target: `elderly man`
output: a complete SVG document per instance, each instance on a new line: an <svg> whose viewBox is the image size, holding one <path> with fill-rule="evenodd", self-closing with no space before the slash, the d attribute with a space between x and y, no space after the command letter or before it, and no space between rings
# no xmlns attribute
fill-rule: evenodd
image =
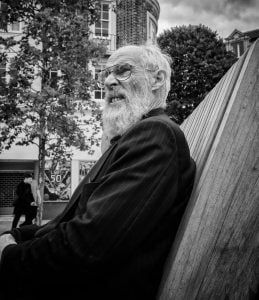
<svg viewBox="0 0 259 300"><path fill-rule="evenodd" d="M2 252L0 271L0 292L12 299L93 299L148 300L155 299L162 274L164 264L192 189L196 165L190 156L186 140L181 130L165 114L163 110L170 87L170 66L168 58L155 46L127 46L119 49L108 59L107 66L100 75L100 82L105 88L106 94L103 115L104 132L103 139L103 155L76 189L68 205L60 215L43 227L29 226L17 229L0 237L0 248Z"/></svg>

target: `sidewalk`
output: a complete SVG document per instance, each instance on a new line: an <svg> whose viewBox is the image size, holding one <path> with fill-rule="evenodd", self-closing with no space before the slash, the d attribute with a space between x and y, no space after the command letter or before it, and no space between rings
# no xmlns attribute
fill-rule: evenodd
<svg viewBox="0 0 259 300"><path fill-rule="evenodd" d="M0 218L0 234L6 231L11 229L12 219L13 221L13 215L1 215ZM18 228L20 223L24 222L24 216L22 216L19 222L18 226ZM44 224L49 221L47 220L42 220L42 224Z"/></svg>
<svg viewBox="0 0 259 300"><path fill-rule="evenodd" d="M0 216L0 235L3 232L11 229L12 219L13 221L13 216L11 215L2 215L4 216ZM25 218L21 217L21 221L25 220L23 219Z"/></svg>

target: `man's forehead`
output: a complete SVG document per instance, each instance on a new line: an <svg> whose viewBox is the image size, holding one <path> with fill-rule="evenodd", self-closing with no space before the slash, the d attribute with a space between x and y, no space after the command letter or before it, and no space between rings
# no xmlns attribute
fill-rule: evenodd
<svg viewBox="0 0 259 300"><path fill-rule="evenodd" d="M116 64L127 63L135 65L137 65L141 64L141 52L140 48L132 46L127 46L129 47L125 47L121 48L111 55L107 62L106 67L109 67Z"/></svg>

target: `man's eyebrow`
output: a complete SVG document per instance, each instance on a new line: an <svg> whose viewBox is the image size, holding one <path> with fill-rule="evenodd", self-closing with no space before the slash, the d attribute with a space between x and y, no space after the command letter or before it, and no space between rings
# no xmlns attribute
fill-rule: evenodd
<svg viewBox="0 0 259 300"><path fill-rule="evenodd" d="M107 67L101 70L102 71L106 71L110 69L113 69L114 67L121 66L130 66L131 68L134 66L128 63L119 63L114 65L113 65L109 67Z"/></svg>
<svg viewBox="0 0 259 300"><path fill-rule="evenodd" d="M111 69L121 64L115 64L108 67L104 67L106 68L102 69L102 71Z"/></svg>

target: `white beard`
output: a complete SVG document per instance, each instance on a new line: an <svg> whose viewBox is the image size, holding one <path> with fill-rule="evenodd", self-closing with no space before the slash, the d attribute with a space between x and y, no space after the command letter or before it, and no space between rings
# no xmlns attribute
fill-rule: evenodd
<svg viewBox="0 0 259 300"><path fill-rule="evenodd" d="M124 134L129 128L142 119L143 116L148 113L151 109L152 93L146 93L145 96L139 95L140 96L132 95L126 95L126 99L118 102L111 105L106 102L103 111L102 119L103 121L103 128L102 149L102 153L108 148L110 144L110 140L115 136Z"/></svg>

